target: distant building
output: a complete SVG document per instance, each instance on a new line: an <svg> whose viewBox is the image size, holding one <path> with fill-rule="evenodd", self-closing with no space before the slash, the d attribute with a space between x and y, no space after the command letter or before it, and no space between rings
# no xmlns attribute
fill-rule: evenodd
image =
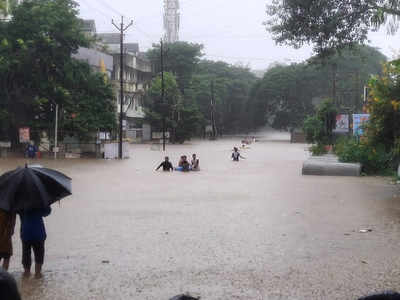
<svg viewBox="0 0 400 300"><path fill-rule="evenodd" d="M96 35L102 43L103 43L107 46L108 50L112 53L120 53L120 34L118 33L100 33ZM137 43L124 43L124 53L139 54L139 44Z"/></svg>
<svg viewBox="0 0 400 300"><path fill-rule="evenodd" d="M97 32L95 21L96 20L86 20L82 19L82 31L87 34L92 36L96 34Z"/></svg>
<svg viewBox="0 0 400 300"><path fill-rule="evenodd" d="M173 43L179 41L180 16L179 9L180 9L179 0L164 0L164 28L165 32L164 41L168 43Z"/></svg>
<svg viewBox="0 0 400 300"><path fill-rule="evenodd" d="M140 53L139 47L139 43L125 43L123 52L124 72L123 76L124 80L124 89L123 110L126 122L125 131L125 136L135 141L150 140L151 136L151 129L149 125L144 122L145 115L144 110L144 96L150 84L152 77L152 70L150 61L146 59L144 55ZM120 50L120 34L107 33L105 34L97 34L97 37L106 45L107 49L113 57L113 68L112 79L117 96L118 113L120 109Z"/></svg>
<svg viewBox="0 0 400 300"><path fill-rule="evenodd" d="M92 68L94 70L98 72L103 73L110 79L112 78L114 64L113 63L113 56L102 51L95 49L89 48L85 48L81 47L76 54L73 54L73 58L83 61L86 61Z"/></svg>

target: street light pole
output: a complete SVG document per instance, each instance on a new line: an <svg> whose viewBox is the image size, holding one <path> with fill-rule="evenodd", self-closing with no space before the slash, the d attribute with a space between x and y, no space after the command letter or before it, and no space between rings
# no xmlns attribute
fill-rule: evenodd
<svg viewBox="0 0 400 300"><path fill-rule="evenodd" d="M215 103L214 86L214 80L212 80L211 83L211 116L212 134L212 139L216 139L216 134L215 117Z"/></svg>
<svg viewBox="0 0 400 300"><path fill-rule="evenodd" d="M56 104L55 107L55 136L54 153L54 159L57 159L58 145L58 104Z"/></svg>
<svg viewBox="0 0 400 300"><path fill-rule="evenodd" d="M123 151L122 147L123 143L122 144L123 138L123 110L124 90L123 76L124 74L123 68L124 70L123 61L123 57L124 33L129 27L133 25L133 21L131 21L125 28L124 25L124 19L122 15L121 18L121 22L120 27L116 25L112 19L112 23L120 32L120 97L119 130L119 159L123 159Z"/></svg>
<svg viewBox="0 0 400 300"><path fill-rule="evenodd" d="M163 150L165 153L166 143L166 119L165 115L166 111L165 96L165 91L164 72L164 54L163 41L161 38L160 44L161 56L160 61L161 59L161 99L163 114L163 122L162 120L163 126Z"/></svg>

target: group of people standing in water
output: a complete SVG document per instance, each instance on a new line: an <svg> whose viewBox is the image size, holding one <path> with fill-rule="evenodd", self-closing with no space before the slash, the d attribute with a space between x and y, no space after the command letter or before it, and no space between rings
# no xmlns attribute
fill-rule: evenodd
<svg viewBox="0 0 400 300"><path fill-rule="evenodd" d="M196 171L200 171L199 159L198 159L196 154L194 154L193 153L191 162L189 162L186 155L182 155L179 160L178 165L175 169L170 161L168 156L166 156L164 160L156 169L157 172L162 166L164 172L179 171L183 172Z"/></svg>

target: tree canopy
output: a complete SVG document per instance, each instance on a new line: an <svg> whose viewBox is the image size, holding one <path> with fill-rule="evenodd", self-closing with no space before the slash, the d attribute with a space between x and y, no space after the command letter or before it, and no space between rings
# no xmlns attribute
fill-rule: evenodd
<svg viewBox="0 0 400 300"><path fill-rule="evenodd" d="M220 133L233 133L247 130L249 126L248 111L248 101L251 88L256 82L256 77L248 68L230 65L224 62L217 62L206 60L202 60L199 64L193 78L190 90L190 94L199 107L207 123L210 123L212 92L216 103L215 112L216 124L217 128Z"/></svg>
<svg viewBox="0 0 400 300"><path fill-rule="evenodd" d="M60 124L62 130L70 126L69 117L76 118L74 124L74 130L83 137L91 130L105 128L113 128L115 124L115 107L113 103L113 93L111 85L105 82L103 76L94 72L86 63L76 61L71 55L77 52L80 47L90 47L90 42L81 29L81 22L78 17L77 4L70 0L33 0L24 2L13 9L13 18L8 22L0 22L0 117L2 123L9 125L0 129L0 136L6 137L16 141L18 127L29 126L38 131L48 129L54 118L53 107L57 103L65 115L65 122Z"/></svg>
<svg viewBox="0 0 400 300"><path fill-rule="evenodd" d="M384 24L388 24L388 28L392 33L396 31L396 23L400 16L400 2L396 0L310 0L306 1L302 0L273 0L272 4L267 5L267 13L270 18L265 23L268 29L272 34L276 42L280 44L287 44L296 47L300 47L306 44L313 44L315 52L322 55L334 53L337 50L343 49L354 44L364 43L367 39L368 31L372 29L377 29Z"/></svg>
<svg viewBox="0 0 400 300"><path fill-rule="evenodd" d="M355 51L346 50L340 55L333 56L321 62L315 63L319 59L315 57L304 63L288 65L278 65L268 70L262 79L254 85L249 101L250 117L254 127L262 126L267 123L272 124L274 128L283 129L296 128L301 127L306 116L312 114L315 106L319 104L323 99L332 98L339 110L358 112L362 111L362 102L363 88L367 83L371 75L380 74L382 63L387 60L378 50L364 45Z"/></svg>
<svg viewBox="0 0 400 300"><path fill-rule="evenodd" d="M185 89L189 86L191 79L202 56L203 45L190 43L182 41L172 43L164 44L164 70L173 73L176 77L180 89L183 94L185 93ZM147 52L147 56L152 63L157 73L161 72L161 55L160 44L157 44Z"/></svg>
<svg viewBox="0 0 400 300"><path fill-rule="evenodd" d="M242 131L247 130L247 101L252 86L256 81L256 77L248 68L233 66L223 62L215 62L201 59L203 46L198 44L193 44L185 42L178 42L165 45L165 70L171 74L166 76L166 89L170 86L167 81L173 74L180 92L174 96L180 110L179 114L180 125L172 132L176 139L189 138L195 134L204 134L205 127L211 123L210 117L211 113L211 100L213 94L216 105L215 117L218 129L222 133ZM159 74L160 68L160 45L156 45L153 49L149 50L147 54ZM155 87L148 93L151 103L157 103L161 94L158 79L152 82ZM158 112L156 107L147 111L147 115L157 124L157 119L152 112ZM176 118L169 126L173 129L173 125L178 123ZM166 113L169 119L171 111ZM210 89L213 84L214 90Z"/></svg>
<svg viewBox="0 0 400 300"><path fill-rule="evenodd" d="M170 132L170 138L172 142L177 142L181 143L189 139L198 132L198 127L202 125L201 115L196 104L187 100L185 101L181 93L175 76L171 73L165 71L164 76L164 89L165 95L163 100L161 96L162 92L162 83L160 75L153 79L151 86L147 94L146 109L145 107L146 118L152 126L154 131L162 131L163 127L163 122L165 119L165 130Z"/></svg>

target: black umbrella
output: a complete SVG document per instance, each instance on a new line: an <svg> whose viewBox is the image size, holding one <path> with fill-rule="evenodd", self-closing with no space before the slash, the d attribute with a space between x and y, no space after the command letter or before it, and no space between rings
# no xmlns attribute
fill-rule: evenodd
<svg viewBox="0 0 400 300"><path fill-rule="evenodd" d="M28 166L26 165L24 169L20 167L15 170L3 174L0 178L0 209L11 212L18 212L47 207L53 203L67 196L71 195L71 178L55 170L34 166Z"/></svg>

